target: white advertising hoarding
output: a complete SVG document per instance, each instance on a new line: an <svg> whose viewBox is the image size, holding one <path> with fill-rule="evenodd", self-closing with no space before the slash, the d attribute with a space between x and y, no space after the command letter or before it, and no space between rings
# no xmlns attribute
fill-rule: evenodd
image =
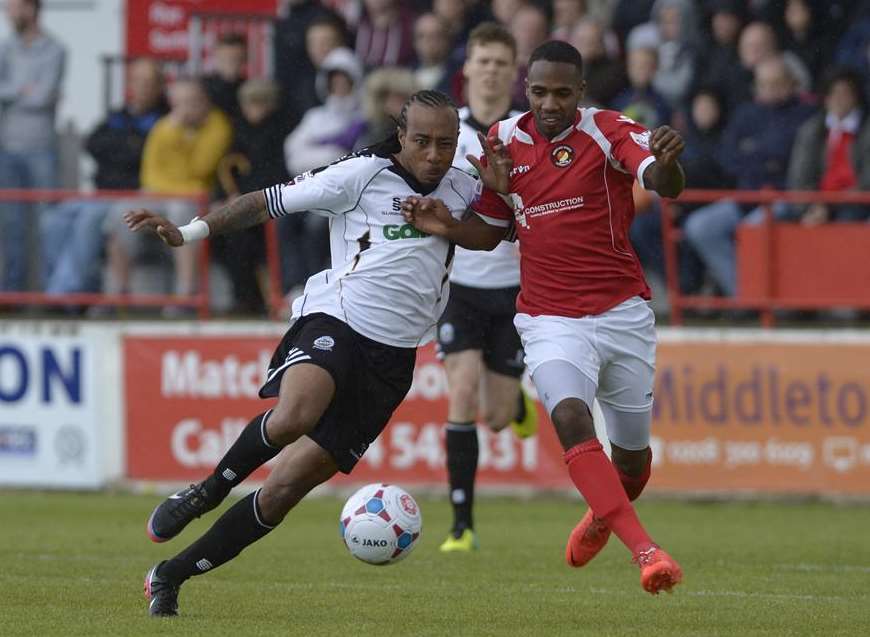
<svg viewBox="0 0 870 637"><path fill-rule="evenodd" d="M74 322L13 322L0 322L0 486L95 488L102 486L105 480L102 448L99 401L97 377L101 342L99 331ZM105 391L118 391L108 386Z"/></svg>

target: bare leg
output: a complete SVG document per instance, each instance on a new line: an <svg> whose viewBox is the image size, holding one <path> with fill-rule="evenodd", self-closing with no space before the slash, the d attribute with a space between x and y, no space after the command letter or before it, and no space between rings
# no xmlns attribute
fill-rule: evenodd
<svg viewBox="0 0 870 637"><path fill-rule="evenodd" d="M482 411L482 421L492 430L498 432L505 428L515 416L517 411L517 405L520 389L520 379L508 375L486 370L483 375L483 382L481 395Z"/></svg>

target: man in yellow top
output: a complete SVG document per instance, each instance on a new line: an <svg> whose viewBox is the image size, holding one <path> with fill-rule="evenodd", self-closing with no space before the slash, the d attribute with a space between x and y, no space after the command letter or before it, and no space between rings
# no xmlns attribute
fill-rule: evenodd
<svg viewBox="0 0 870 637"><path fill-rule="evenodd" d="M168 90L170 112L156 123L146 138L141 167L140 180L143 191L147 193L189 195L206 195L212 191L218 164L229 148L232 140L232 130L228 118L218 109L212 106L202 84L198 79L184 78L175 81ZM109 270L117 292L126 292L129 286L131 262L143 250L138 236L126 231L122 224L113 220L109 245ZM175 294L191 295L195 289L196 272L195 248L187 247L172 252L175 266ZM163 210L167 218L184 221L196 214L196 207L187 199L147 202Z"/></svg>

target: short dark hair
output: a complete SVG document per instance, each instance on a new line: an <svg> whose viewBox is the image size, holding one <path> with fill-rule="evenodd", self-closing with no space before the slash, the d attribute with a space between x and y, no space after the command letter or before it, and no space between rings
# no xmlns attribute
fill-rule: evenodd
<svg viewBox="0 0 870 637"><path fill-rule="evenodd" d="M339 35L342 45L346 45L349 40L347 24L339 15L330 11L322 14L316 17L310 21L305 29L305 33L316 27L326 27L331 28Z"/></svg>
<svg viewBox="0 0 870 637"><path fill-rule="evenodd" d="M247 49L247 39L243 34L236 32L229 32L220 36L217 42L218 46L239 46Z"/></svg>
<svg viewBox="0 0 870 637"><path fill-rule="evenodd" d="M439 91L426 89L418 91L412 94L403 105L396 125L402 130L407 130L407 113L409 108L414 104L419 104L431 108L447 107L452 108L456 113L458 122L458 113L456 105L449 96Z"/></svg>
<svg viewBox="0 0 870 637"><path fill-rule="evenodd" d="M827 96L832 90L834 85L842 82L848 84L855 95L861 110L865 110L867 103L867 97L864 86L864 79L861 73L850 67L840 67L831 68L824 76L822 95Z"/></svg>
<svg viewBox="0 0 870 637"><path fill-rule="evenodd" d="M515 39L509 30L499 23L493 22L482 22L471 31L468 37L466 48L466 55L470 55L474 45L485 45L493 43L499 43L504 45L511 49L514 58L516 58L517 52L517 44Z"/></svg>
<svg viewBox="0 0 870 637"><path fill-rule="evenodd" d="M583 78L583 60L579 51L573 46L567 42L556 40L550 40L537 47L532 53L529 60L528 67L530 70L534 62L539 61L543 61L569 64L574 65L577 69L579 77Z"/></svg>

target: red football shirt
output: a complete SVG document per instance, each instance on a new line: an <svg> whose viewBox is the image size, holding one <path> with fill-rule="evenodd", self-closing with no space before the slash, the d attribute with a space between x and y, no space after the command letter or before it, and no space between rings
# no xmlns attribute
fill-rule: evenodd
<svg viewBox="0 0 870 637"><path fill-rule="evenodd" d="M531 112L494 124L489 136L497 136L504 142L513 161L510 183L511 208L499 194L486 189L472 207L476 213L498 225L513 220L520 243L521 269L521 290L517 300L517 311L534 315L554 315L574 318L601 313L636 295L649 299L650 291L627 233L635 214L631 188L636 177L643 186L643 172L655 160L649 150L649 131L618 112L588 108L578 109L574 125L550 141L538 132Z"/></svg>

